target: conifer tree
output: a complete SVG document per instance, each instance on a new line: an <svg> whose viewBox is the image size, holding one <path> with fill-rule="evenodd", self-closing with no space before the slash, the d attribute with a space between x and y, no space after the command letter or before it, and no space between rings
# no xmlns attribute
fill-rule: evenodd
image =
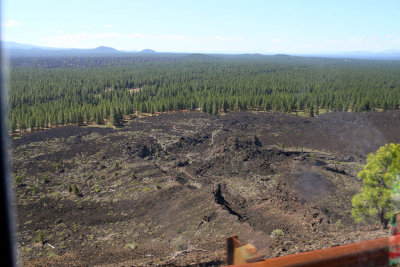
<svg viewBox="0 0 400 267"><path fill-rule="evenodd" d="M391 143L381 147L377 150L376 154L370 154L367 159L367 163L362 171L358 172L358 177L362 180L363 186L360 193L355 195L352 200L352 215L356 222L360 222L364 219L378 219L383 228L387 228L389 221L394 214L398 212L400 207L393 206L393 188L399 189L400 176L400 144L395 144ZM396 194L400 194L400 192L395 192Z"/></svg>

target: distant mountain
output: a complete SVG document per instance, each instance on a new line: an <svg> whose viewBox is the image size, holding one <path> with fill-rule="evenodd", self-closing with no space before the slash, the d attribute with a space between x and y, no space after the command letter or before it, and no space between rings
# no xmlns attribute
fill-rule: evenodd
<svg viewBox="0 0 400 267"><path fill-rule="evenodd" d="M83 56L87 55L96 56L101 56L105 55L108 56L115 55L134 54L138 53L143 54L161 54L151 49L145 49L140 51L132 50L118 50L112 47L102 46L92 49L64 48L59 48L39 46L6 41L2 43L2 48L4 48L9 55L14 56ZM363 51L324 53L307 53L309 54L294 53L289 55L283 54L270 55L276 58L291 60L294 56L307 57L316 57L354 59L385 60L400 60L400 49L393 49L379 52ZM188 59L205 58L205 55L223 57L262 57L267 56L262 54L220 54L214 53L196 54L177 53L184 55L190 55ZM165 54L169 53L160 53Z"/></svg>
<svg viewBox="0 0 400 267"><path fill-rule="evenodd" d="M145 53L147 54L152 53L158 53L154 50L149 49L145 49L143 50L142 50L138 53Z"/></svg>
<svg viewBox="0 0 400 267"><path fill-rule="evenodd" d="M92 51L97 52L113 53L120 53L120 51L111 47L101 46L98 47L94 49L92 49Z"/></svg>
<svg viewBox="0 0 400 267"><path fill-rule="evenodd" d="M218 58L218 54L217 57L212 55L207 54L195 53L191 53L193 54L189 54L185 56L184 55L185 60L192 61L208 61L217 60Z"/></svg>
<svg viewBox="0 0 400 267"><path fill-rule="evenodd" d="M315 57L339 58L348 58L359 59L380 60L400 60L400 50L387 50L385 51L378 52L364 51L342 52L331 53L311 54L296 54L297 56L310 57L310 56Z"/></svg>
<svg viewBox="0 0 400 267"><path fill-rule="evenodd" d="M134 53L149 54L153 54L158 52L151 49L145 49L141 51L132 50L128 51L127 50L121 51L111 47L104 46L100 46L96 48L92 49L66 48L54 48L48 47L38 46L27 44L22 44L14 42L2 42L2 46L6 51L9 55L14 56L82 56L87 55L91 56L110 55Z"/></svg>
<svg viewBox="0 0 400 267"><path fill-rule="evenodd" d="M3 48L8 49L30 49L35 47L35 46L27 44L21 44L13 42L3 42L2 44Z"/></svg>
<svg viewBox="0 0 400 267"><path fill-rule="evenodd" d="M385 50L387 51L377 52L362 52L354 53L355 58L356 57L368 59L381 59L392 60L396 60L400 59L400 50ZM349 53L350 55L353 53Z"/></svg>
<svg viewBox="0 0 400 267"><path fill-rule="evenodd" d="M65 48L57 48L38 46L27 44L22 44L14 42L2 42L2 46L6 51L9 55L14 56L73 56L96 55L94 56L101 55L112 55L122 53L122 52L118 50L111 47L104 46L100 46L96 48L92 49Z"/></svg>
<svg viewBox="0 0 400 267"><path fill-rule="evenodd" d="M118 50L121 52L132 53L136 53L140 51L136 50Z"/></svg>
<svg viewBox="0 0 400 267"><path fill-rule="evenodd" d="M37 46L29 44L23 44L14 42L4 41L6 42L2 42L2 47L6 49L17 49L21 50L36 49L40 49L55 50L59 50L63 48L55 48L49 47Z"/></svg>

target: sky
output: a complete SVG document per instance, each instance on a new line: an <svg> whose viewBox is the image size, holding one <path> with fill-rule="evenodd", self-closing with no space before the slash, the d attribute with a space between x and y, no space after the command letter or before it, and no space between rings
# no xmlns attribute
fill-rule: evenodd
<svg viewBox="0 0 400 267"><path fill-rule="evenodd" d="M83 0L2 0L2 40L41 46L71 48L94 48L102 45L113 47L120 50L133 50L152 49L162 52L252 53L301 53L306 54L363 51L377 52L389 50L400 50L400 0L258 0Z"/></svg>

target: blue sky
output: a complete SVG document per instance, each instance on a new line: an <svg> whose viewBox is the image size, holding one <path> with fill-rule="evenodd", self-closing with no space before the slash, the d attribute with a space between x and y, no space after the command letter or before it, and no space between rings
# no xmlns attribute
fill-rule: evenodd
<svg viewBox="0 0 400 267"><path fill-rule="evenodd" d="M371 51L400 50L400 0L337 0L333 1L323 0L241 0L139 0L3 0L3 12L2 16L3 40L43 46L60 47L92 48L103 45L123 50L139 50L147 48L168 52L214 52L303 53L329 53L355 51Z"/></svg>

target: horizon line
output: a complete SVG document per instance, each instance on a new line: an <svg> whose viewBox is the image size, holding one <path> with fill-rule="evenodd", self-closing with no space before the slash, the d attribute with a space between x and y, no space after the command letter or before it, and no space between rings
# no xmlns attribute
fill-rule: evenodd
<svg viewBox="0 0 400 267"><path fill-rule="evenodd" d="M6 47L2 45L2 49L9 50L13 49L16 50L23 50L40 49L44 50L48 49L61 50L93 50L101 47L113 49L119 52L123 53L127 53L140 52L146 50L151 50L157 53L172 53L183 54L187 53L216 54L236 55L245 54L250 54L273 55L281 54L290 55L306 55L310 56L315 55L323 56L324 55L329 56L357 54L387 54L387 55L399 53L400 55L400 49L389 49L377 51L364 50L344 51L336 51L314 52L294 52L284 51L286 52L278 51L262 51L264 52L258 51L161 51L150 48L136 49L118 49L111 46L101 45L94 47L89 48L69 47L56 47L36 45L26 43L22 43L11 41L0 40L1 44L5 44L9 43L23 46L27 46L26 48L10 47Z"/></svg>

